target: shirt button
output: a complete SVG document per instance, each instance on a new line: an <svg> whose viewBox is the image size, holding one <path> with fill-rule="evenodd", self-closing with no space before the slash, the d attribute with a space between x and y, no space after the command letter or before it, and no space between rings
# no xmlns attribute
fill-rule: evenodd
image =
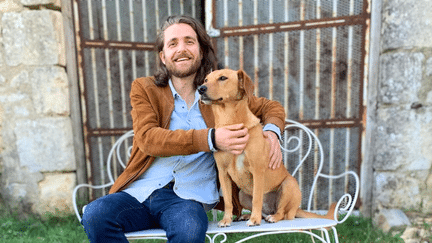
<svg viewBox="0 0 432 243"><path fill-rule="evenodd" d="M178 187L175 187L175 190L178 190Z"/></svg>

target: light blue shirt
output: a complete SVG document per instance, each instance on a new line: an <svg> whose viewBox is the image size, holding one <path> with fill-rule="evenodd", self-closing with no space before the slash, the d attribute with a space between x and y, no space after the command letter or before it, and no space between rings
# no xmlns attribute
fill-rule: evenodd
<svg viewBox="0 0 432 243"><path fill-rule="evenodd" d="M128 186L124 191L137 199L141 203L150 196L152 192L163 187L174 179L175 183L173 190L180 198L194 200L203 203L205 208L208 209L213 205L219 201L219 195L217 187L217 176L213 152L199 152L199 153L183 156L157 157L147 171L139 178ZM174 99L174 111L172 112L169 130L174 130L181 129L185 130L196 129L205 129L207 127L199 109L199 95L196 90L193 104L189 110L186 103L176 91L170 79L169 83ZM273 124L267 124L263 130L270 130L274 132L280 137L280 129ZM209 134L208 138L210 150L214 148Z"/></svg>
<svg viewBox="0 0 432 243"><path fill-rule="evenodd" d="M173 190L178 196L184 199L191 199L206 204L213 204L219 201L219 195L217 187L217 176L214 157L212 152L199 152L199 153L183 156L158 157L144 174L127 188L123 190L141 202L145 201L151 194L155 190L163 187L174 179L175 183ZM172 112L169 130L174 130L181 129L185 130L196 129L205 129L207 127L199 109L199 95L197 91L195 93L195 99L189 111L186 103L176 91L173 86L170 79L169 84L174 97L174 111Z"/></svg>

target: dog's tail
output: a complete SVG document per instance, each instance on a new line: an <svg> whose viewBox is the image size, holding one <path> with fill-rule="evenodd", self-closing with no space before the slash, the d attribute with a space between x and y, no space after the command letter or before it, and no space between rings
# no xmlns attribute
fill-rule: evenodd
<svg viewBox="0 0 432 243"><path fill-rule="evenodd" d="M336 206L336 203L332 203L326 215L321 215L314 213L305 211L300 208L298 209L296 213L296 217L301 218L323 218L328 219L335 220L334 215L335 210Z"/></svg>

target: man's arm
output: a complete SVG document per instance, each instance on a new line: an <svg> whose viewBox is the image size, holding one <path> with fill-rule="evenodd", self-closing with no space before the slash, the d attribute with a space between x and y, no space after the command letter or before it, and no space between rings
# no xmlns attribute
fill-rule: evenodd
<svg viewBox="0 0 432 243"><path fill-rule="evenodd" d="M280 147L279 141L284 130L285 122L285 111L283 107L279 102L266 99L267 98L252 96L249 99L249 106L251 110L262 122L265 125L263 129L265 138L266 138L270 145L270 157L269 168L276 169L282 165L282 153Z"/></svg>

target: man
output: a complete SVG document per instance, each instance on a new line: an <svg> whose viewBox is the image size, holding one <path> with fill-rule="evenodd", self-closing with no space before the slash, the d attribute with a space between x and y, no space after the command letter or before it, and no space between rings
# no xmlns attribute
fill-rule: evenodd
<svg viewBox="0 0 432 243"><path fill-rule="evenodd" d="M130 95L131 99L134 136L133 147L131 157L125 170L114 183L109 194L90 203L84 213L82 223L91 242L127 242L123 233L153 228L162 228L166 231L169 242L204 242L208 223L206 211L214 207L219 201L217 182L217 172L212 151L221 150L239 154L243 151L249 137L247 130L240 124L214 129L214 118L210 107L199 102L197 87L203 83L205 76L216 66L216 58L210 39L202 25L194 19L186 16L172 16L167 19L157 38L157 44L160 60L160 68L154 77L139 78L133 82ZM278 142L278 136L283 128L285 115L284 110L279 103L256 97L249 97L251 110L266 124L264 133L271 145L271 161L269 166L273 168L280 166L281 154Z"/></svg>

